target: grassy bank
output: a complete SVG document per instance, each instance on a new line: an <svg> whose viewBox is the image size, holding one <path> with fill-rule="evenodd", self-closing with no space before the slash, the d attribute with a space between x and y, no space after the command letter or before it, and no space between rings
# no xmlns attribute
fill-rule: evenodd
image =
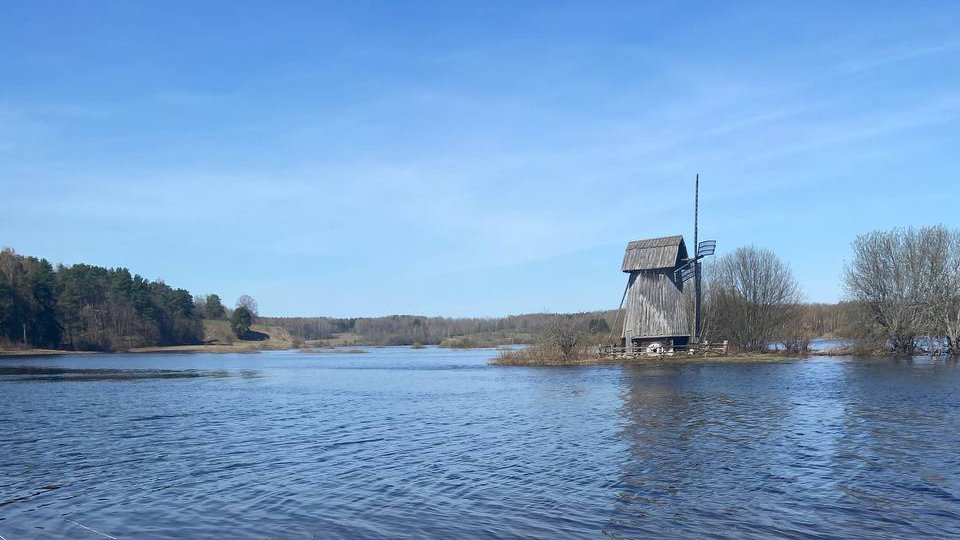
<svg viewBox="0 0 960 540"><path fill-rule="evenodd" d="M578 366L601 365L652 365L694 363L723 363L778 362L802 359L809 356L776 352L754 353L733 353L725 356L697 354L655 357L625 358L602 356L586 351L582 351L566 356L549 346L540 345L517 350L503 350L490 364L501 366Z"/></svg>
<svg viewBox="0 0 960 540"><path fill-rule="evenodd" d="M140 353L179 352L234 353L254 352L264 350L281 350L295 348L301 343L281 327L255 324L250 327L252 332L265 334L268 338L258 341L239 340L234 335L227 320L203 320L205 339L203 344L189 345L133 348L125 352Z"/></svg>
<svg viewBox="0 0 960 540"><path fill-rule="evenodd" d="M364 337L358 334L351 332L346 332L342 333L335 333L331 337L326 339L306 340L304 343L305 346L311 348L349 347L355 346L370 345Z"/></svg>

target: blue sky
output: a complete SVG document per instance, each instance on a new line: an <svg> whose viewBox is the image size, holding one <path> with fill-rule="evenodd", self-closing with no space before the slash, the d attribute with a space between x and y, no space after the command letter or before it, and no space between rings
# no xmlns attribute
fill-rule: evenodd
<svg viewBox="0 0 960 540"><path fill-rule="evenodd" d="M692 236L692 175L702 173L702 236L719 240L718 256L745 243L771 248L790 265L810 301L834 301L842 295L839 279L854 236L872 229L941 223L960 227L960 6L955 2L340 2L57 2L0 3L0 243L57 262L121 266L197 293L217 292L230 304L242 293L258 298L262 314L364 316L398 313L475 316L614 308L626 279L618 270L624 245L631 239L680 233Z"/></svg>

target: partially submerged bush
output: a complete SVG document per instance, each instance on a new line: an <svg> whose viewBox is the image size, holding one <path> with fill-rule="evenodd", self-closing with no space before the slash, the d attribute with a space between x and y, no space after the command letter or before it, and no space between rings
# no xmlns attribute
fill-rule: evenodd
<svg viewBox="0 0 960 540"><path fill-rule="evenodd" d="M917 229L912 228L877 231L857 237L853 244L854 256L846 268L844 282L847 293L861 310L854 324L858 347L885 349L885 353L909 355L922 351L921 342L925 340L930 353L945 352L960 354L960 246L960 230L937 226Z"/></svg>
<svg viewBox="0 0 960 540"><path fill-rule="evenodd" d="M585 349L581 349L574 353L565 354L556 347L545 343L517 349L501 349L499 355L491 362L495 365L560 365L569 364L592 363L598 359L597 355L590 353Z"/></svg>
<svg viewBox="0 0 960 540"><path fill-rule="evenodd" d="M554 365L566 363L576 363L589 359L595 359L596 355L591 352L588 344L589 330L588 324L582 320L571 316L558 315L554 317L547 326L546 330L541 342L532 346L516 350L501 350L500 354L492 363L500 365Z"/></svg>

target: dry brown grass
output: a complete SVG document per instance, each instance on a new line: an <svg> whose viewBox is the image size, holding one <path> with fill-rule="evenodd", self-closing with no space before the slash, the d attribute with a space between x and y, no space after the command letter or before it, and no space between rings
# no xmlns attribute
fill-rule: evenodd
<svg viewBox="0 0 960 540"><path fill-rule="evenodd" d="M576 352L570 355L564 355L558 348L543 344L516 349L501 349L500 354L490 362L495 365L510 366L538 366L581 365L597 364L601 358L594 354L589 354L585 351Z"/></svg>
<svg viewBox="0 0 960 540"><path fill-rule="evenodd" d="M122 352L139 353L242 353L255 352L263 350L281 350L294 348L297 340L285 330L276 326L252 325L250 330L266 334L270 338L260 341L248 341L240 340L234 336L228 322L224 320L203 320L205 339L204 344L171 346L157 346L132 348Z"/></svg>
<svg viewBox="0 0 960 540"><path fill-rule="evenodd" d="M587 350L583 350L566 357L556 349L545 345L538 345L516 350L502 350L500 354L490 362L494 365L505 366L576 366L599 365L646 365L696 363L742 363L795 361L806 357L773 352L765 353L737 353L724 356L711 355L707 356L701 354L695 355L656 356L629 358L602 356Z"/></svg>
<svg viewBox="0 0 960 540"><path fill-rule="evenodd" d="M333 347L354 346L361 345L364 340L363 336L350 332L333 334L333 336L327 339L313 340L306 340L304 344L307 347L315 347L322 348Z"/></svg>

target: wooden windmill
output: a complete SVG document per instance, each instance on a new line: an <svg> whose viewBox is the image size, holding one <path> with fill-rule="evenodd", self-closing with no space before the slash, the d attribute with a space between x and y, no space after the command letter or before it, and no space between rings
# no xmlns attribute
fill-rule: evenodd
<svg viewBox="0 0 960 540"><path fill-rule="evenodd" d="M691 342L699 344L701 333L701 259L715 253L716 241L698 241L699 179L697 174L696 183L694 235L695 253L691 256L681 235L633 241L628 243L620 271L629 274L617 317L623 312L623 323L620 346L631 352L660 353L689 348ZM695 327L692 341L689 326L688 306L683 294L685 283L694 278L695 314Z"/></svg>

